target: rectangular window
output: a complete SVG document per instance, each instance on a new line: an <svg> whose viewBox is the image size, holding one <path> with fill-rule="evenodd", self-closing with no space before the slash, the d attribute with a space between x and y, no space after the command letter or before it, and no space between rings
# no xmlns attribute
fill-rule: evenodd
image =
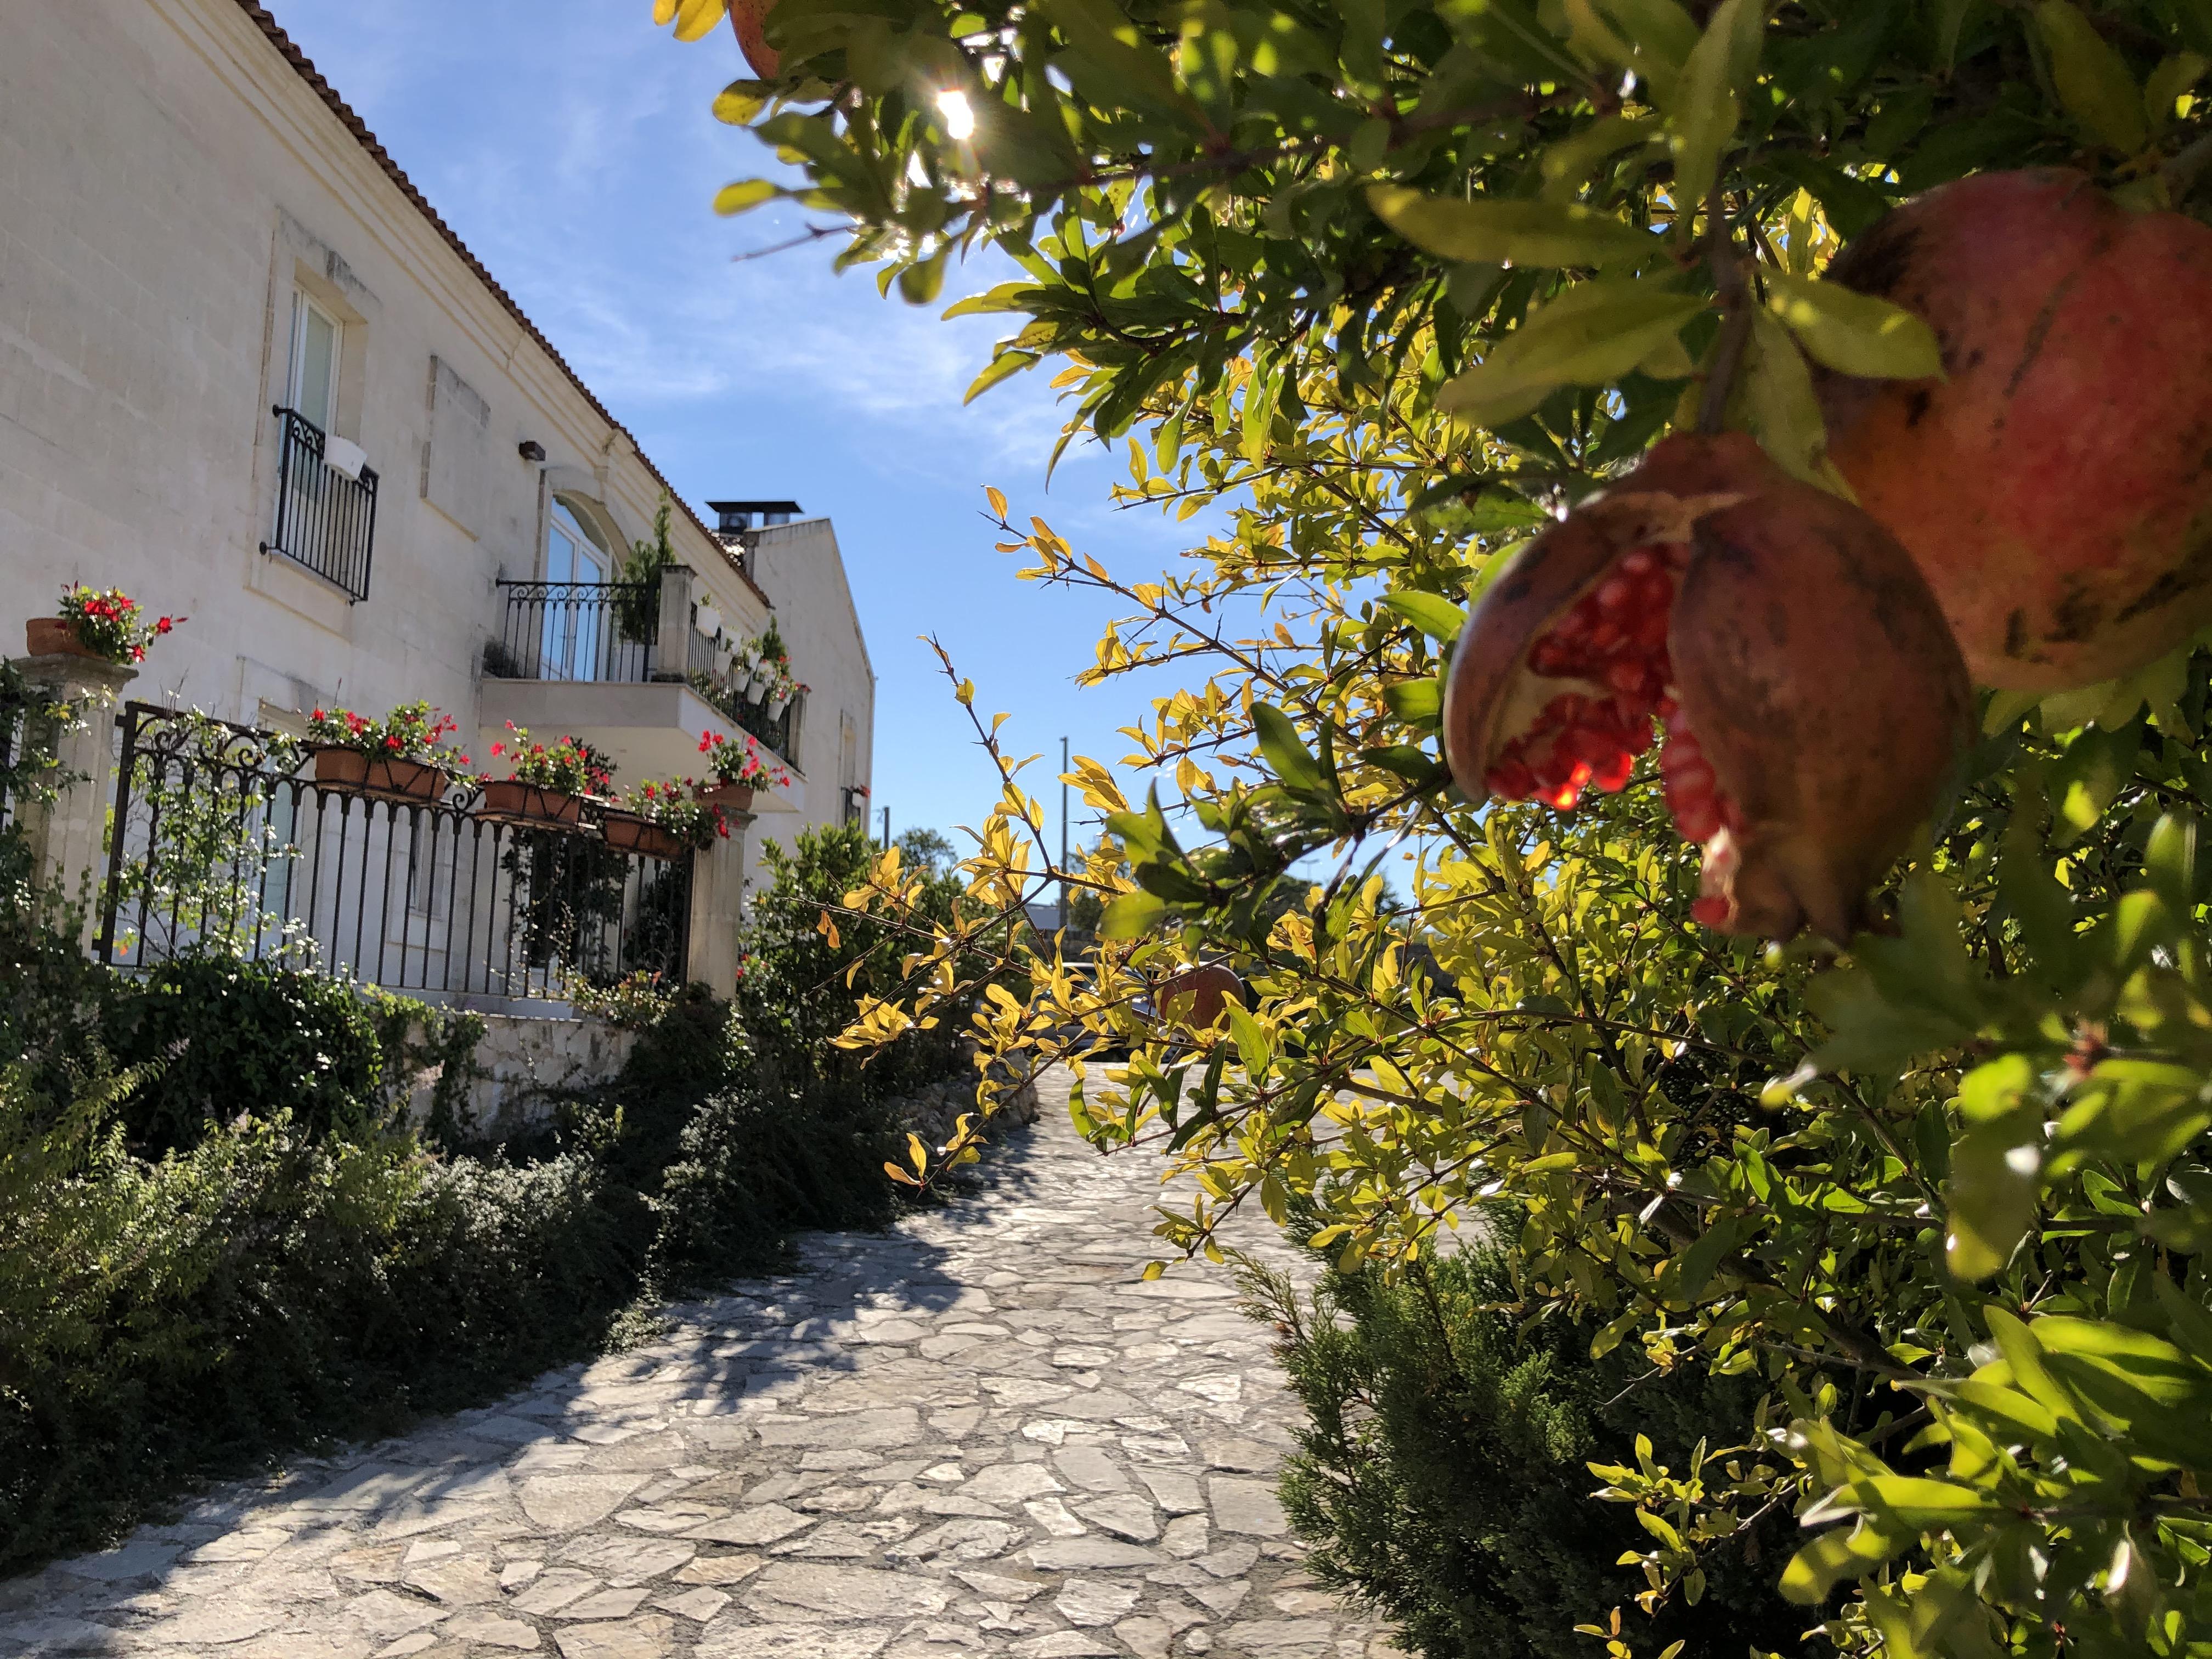
<svg viewBox="0 0 2212 1659"><path fill-rule="evenodd" d="M343 325L305 294L295 291L287 404L326 435L331 432L335 416Z"/></svg>

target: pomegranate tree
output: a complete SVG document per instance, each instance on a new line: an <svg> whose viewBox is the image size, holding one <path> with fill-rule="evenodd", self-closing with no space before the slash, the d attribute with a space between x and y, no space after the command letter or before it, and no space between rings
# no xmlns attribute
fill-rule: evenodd
<svg viewBox="0 0 2212 1659"><path fill-rule="evenodd" d="M732 28L747 63L757 76L763 79L773 79L779 74L781 54L765 40L764 21L775 0L730 0L728 9Z"/></svg>
<svg viewBox="0 0 2212 1659"><path fill-rule="evenodd" d="M1806 924L1841 942L1860 925L1864 894L1905 846L1971 730L1969 678L1935 599L1905 550L1859 508L1784 474L1744 434L1668 438L1631 476L1544 533L1486 592L1461 635L1443 710L1447 757L1464 792L1571 809L1585 790L1625 787L1640 756L1664 732L1659 769L1665 801L1680 834L1704 851L1698 920L1723 932L1787 937Z"/></svg>
<svg viewBox="0 0 2212 1659"><path fill-rule="evenodd" d="M1245 1006L1243 984L1233 971L1219 964L1200 964L1180 970L1161 982L1154 999L1156 1007L1168 1021L1200 1029L1210 1028L1219 1021L1226 1006Z"/></svg>
<svg viewBox="0 0 2212 1659"><path fill-rule="evenodd" d="M2204 373L2206 319L2212 317L2212 228L2174 213L2129 211L2072 170L2039 169L1982 174L1936 188L1888 213L1838 255L1827 277L1917 313L1938 336L1947 376L1942 380L1872 381L1825 373L1820 385L1832 459L1868 511L1905 545L1929 580L1978 682L2044 692L2118 678L2167 653L2212 619L2212 377Z"/></svg>

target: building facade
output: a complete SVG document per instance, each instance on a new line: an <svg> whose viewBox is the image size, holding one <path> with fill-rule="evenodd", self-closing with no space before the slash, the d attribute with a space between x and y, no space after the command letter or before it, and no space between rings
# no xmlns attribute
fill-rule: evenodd
<svg viewBox="0 0 2212 1659"><path fill-rule="evenodd" d="M584 738L612 760L620 782L696 771L702 736L757 741L789 780L757 793L750 841L704 855L693 910L692 970L710 981L726 975L739 899L760 840L851 817L867 787L874 678L828 520L711 525L683 500L266 13L246 0L83 0L0 9L0 584L15 617L48 614L65 583L122 587L156 612L185 616L125 696L269 731L299 731L307 710L336 704L372 714L421 697L456 715L480 765L508 723ZM780 708L732 656L774 624L806 690ZM624 570L666 501L671 568L641 585Z"/></svg>

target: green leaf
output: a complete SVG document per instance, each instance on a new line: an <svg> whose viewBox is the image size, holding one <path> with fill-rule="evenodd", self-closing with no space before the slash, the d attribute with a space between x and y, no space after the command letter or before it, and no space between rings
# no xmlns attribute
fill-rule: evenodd
<svg viewBox="0 0 2212 1659"><path fill-rule="evenodd" d="M1753 434L1771 457L1792 476L1840 494L1847 494L1826 457L1826 431L1809 371L1793 334L1774 318L1761 310L1753 315L1752 337L1741 362L1731 404L1731 414Z"/></svg>
<svg viewBox="0 0 2212 1659"><path fill-rule="evenodd" d="M1297 793L1318 794L1326 792L1326 780L1317 760L1303 744L1294 724L1280 709L1261 702L1252 707L1255 733L1261 751L1282 785Z"/></svg>
<svg viewBox="0 0 2212 1659"><path fill-rule="evenodd" d="M2149 137L2142 96L2121 56L2069 0L2040 0L2035 9L2035 23L2049 58L2052 82L2066 110L2093 136L2123 155L2133 156L2148 144Z"/></svg>
<svg viewBox="0 0 2212 1659"><path fill-rule="evenodd" d="M1899 1528L1917 1532L1936 1532L1996 1511L1997 1506L1993 1498L1973 1489L1938 1479L1881 1474L1852 1483L1851 1492Z"/></svg>
<svg viewBox="0 0 2212 1659"><path fill-rule="evenodd" d="M1440 718L1442 704L1442 684L1435 677L1398 680L1383 687L1383 702L1397 718L1413 725L1433 726Z"/></svg>
<svg viewBox="0 0 2212 1659"><path fill-rule="evenodd" d="M1033 365L1039 361L1039 354L1023 350L1012 350L1000 353L980 373L963 395L963 404L971 402L981 394L1015 374Z"/></svg>
<svg viewBox="0 0 2212 1659"><path fill-rule="evenodd" d="M732 82L715 96L711 109L716 118L728 124L741 126L749 124L767 104L775 91L770 83L755 80L739 80Z"/></svg>
<svg viewBox="0 0 2212 1659"><path fill-rule="evenodd" d="M1425 634L1449 646L1458 638L1468 619L1465 611L1438 595L1413 589L1386 595L1380 602Z"/></svg>
<svg viewBox="0 0 2212 1659"><path fill-rule="evenodd" d="M1166 902L1154 894L1140 890L1133 890L1115 896L1104 908L1097 928L1101 937L1110 939L1138 939L1152 931L1167 913Z"/></svg>
<svg viewBox="0 0 2212 1659"><path fill-rule="evenodd" d="M1669 143L1676 169L1672 188L1686 235L1694 210L1702 208L1712 186L1723 154L1735 133L1742 112L1739 93L1749 79L1765 26L1765 0L1724 0L1711 14L1705 32L1691 53L1668 106Z"/></svg>
<svg viewBox="0 0 2212 1659"><path fill-rule="evenodd" d="M713 210L719 215L728 216L747 211L780 197L783 192L780 186L768 179L756 179L731 184L723 187L714 198Z"/></svg>
<svg viewBox="0 0 2212 1659"><path fill-rule="evenodd" d="M1817 1536L1797 1552L1785 1569L1778 1586L1784 1599L1799 1605L1816 1606L1826 1600L1838 1583L1870 1572L1911 1540L1905 1538L1892 1538L1865 1523L1849 1528L1835 1528Z"/></svg>
<svg viewBox="0 0 2212 1659"><path fill-rule="evenodd" d="M1857 293L1838 284L1771 271L1765 272L1770 310L1789 326L1811 356L1830 368L1861 377L1907 379L1943 377L1941 348L1931 328L1921 318L1883 299Z"/></svg>
<svg viewBox="0 0 2212 1659"><path fill-rule="evenodd" d="M1540 266L1591 266L1651 257L1656 251L1656 239L1621 221L1577 204L1539 200L1480 197L1472 200L1429 195L1394 185L1374 184L1365 192L1370 207L1393 230L1426 252L1456 261Z"/></svg>
<svg viewBox="0 0 2212 1659"><path fill-rule="evenodd" d="M1972 1282L2002 1270L2027 1233L2035 1216L2041 1158L2039 1140L2023 1138L2016 1126L1999 1124L1968 1132L1954 1146L1945 1196L1948 1219L1945 1242L1945 1262L1954 1277Z"/></svg>
<svg viewBox="0 0 2212 1659"><path fill-rule="evenodd" d="M1534 313L1492 349L1488 358L1439 389L1436 401L1439 410L1462 416L1479 425L1495 428L1532 412L1559 386L1611 383L1627 374L1707 306L1703 297L1675 292L1656 282L1613 280L1578 284Z"/></svg>

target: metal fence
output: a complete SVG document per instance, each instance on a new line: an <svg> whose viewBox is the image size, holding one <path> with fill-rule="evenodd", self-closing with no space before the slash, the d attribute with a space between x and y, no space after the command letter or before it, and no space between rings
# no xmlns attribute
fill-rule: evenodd
<svg viewBox="0 0 2212 1659"><path fill-rule="evenodd" d="M375 471L364 465L356 478L334 470L325 460L325 434L295 411L280 405L273 410L281 430L277 502L272 538L260 545L262 552L282 554L339 586L357 600L368 598L379 479Z"/></svg>
<svg viewBox="0 0 2212 1659"><path fill-rule="evenodd" d="M497 821L470 809L465 794L423 803L386 799L299 775L301 753L282 738L199 716L132 702L120 718L113 830L96 951L105 962L138 968L207 948L420 994L561 1000L573 978L603 983L642 968L681 979L685 969L691 877L690 856L664 860L609 847L591 819L572 830Z"/></svg>
<svg viewBox="0 0 2212 1659"><path fill-rule="evenodd" d="M659 598L656 582L590 583L501 580L505 602L501 635L487 655L486 670L502 678L645 683L654 677Z"/></svg>

